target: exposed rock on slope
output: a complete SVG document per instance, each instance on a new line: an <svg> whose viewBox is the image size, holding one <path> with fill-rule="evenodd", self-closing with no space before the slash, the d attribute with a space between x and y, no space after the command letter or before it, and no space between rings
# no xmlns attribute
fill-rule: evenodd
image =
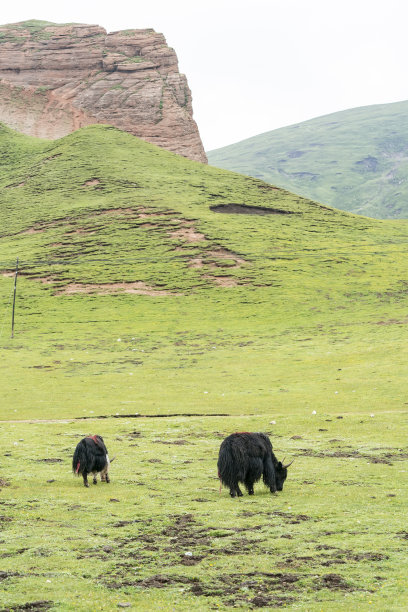
<svg viewBox="0 0 408 612"><path fill-rule="evenodd" d="M0 121L23 133L47 139L56 139L88 124L101 123L110 124L173 152L195 160L207 162L196 123L192 117L192 100L186 77L179 73L176 53L166 43L164 36L150 29L130 30L108 33L101 26L77 24L58 25L45 22L32 21L0 27Z"/></svg>

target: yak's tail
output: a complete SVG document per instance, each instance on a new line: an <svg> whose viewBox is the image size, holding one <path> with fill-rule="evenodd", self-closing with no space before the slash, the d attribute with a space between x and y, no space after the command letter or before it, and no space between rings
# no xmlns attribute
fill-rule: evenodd
<svg viewBox="0 0 408 612"><path fill-rule="evenodd" d="M73 472L77 475L81 473L86 470L87 460L85 444L79 443L75 449L73 458L72 465Z"/></svg>

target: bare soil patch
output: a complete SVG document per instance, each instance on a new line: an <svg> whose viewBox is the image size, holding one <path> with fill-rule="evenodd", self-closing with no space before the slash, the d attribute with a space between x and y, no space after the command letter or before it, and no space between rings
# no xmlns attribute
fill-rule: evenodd
<svg viewBox="0 0 408 612"><path fill-rule="evenodd" d="M94 186L99 185L101 181L100 180L96 178L93 178L89 180L84 182L82 185L82 187L90 186Z"/></svg>
<svg viewBox="0 0 408 612"><path fill-rule="evenodd" d="M106 216L104 215L113 216L134 215L135 215L135 210L131 208L127 207L128 208L113 208L96 211L93 212L93 215L100 216Z"/></svg>
<svg viewBox="0 0 408 612"><path fill-rule="evenodd" d="M229 288L238 286L238 282L236 278L227 276L217 276L203 275L203 279L209 280L222 287Z"/></svg>
<svg viewBox="0 0 408 612"><path fill-rule="evenodd" d="M334 590L342 590L351 591L356 590L356 587L350 583L347 582L341 575L332 573L321 576L317 582L319 588L326 588Z"/></svg>
<svg viewBox="0 0 408 612"><path fill-rule="evenodd" d="M133 282L90 284L71 283L56 292L56 295L87 294L108 295L118 293L135 294L153 296L178 296L180 294L156 288L149 286L144 283L139 281Z"/></svg>
<svg viewBox="0 0 408 612"><path fill-rule="evenodd" d="M352 449L345 449L333 451L319 451L309 448L303 448L297 450L295 454L298 456L306 456L318 458L344 458L363 459L371 463L377 464L376 463L392 465L392 460L406 460L408 457L408 453L404 452L397 448L393 453L389 452L378 455L374 455L367 452L362 452ZM338 440L332 440L329 442L338 442ZM380 450L378 449L369 449L372 450Z"/></svg>
<svg viewBox="0 0 408 612"><path fill-rule="evenodd" d="M40 601L29 602L22 604L18 604L14 606L8 608L4 608L1 612L38 612L48 610L54 606L54 602L45 600L38 600Z"/></svg>
<svg viewBox="0 0 408 612"><path fill-rule="evenodd" d="M168 235L172 238L181 240L192 243L197 242L201 242L207 239L206 238L205 235L197 231L196 231L194 227L183 227L169 232L168 231Z"/></svg>

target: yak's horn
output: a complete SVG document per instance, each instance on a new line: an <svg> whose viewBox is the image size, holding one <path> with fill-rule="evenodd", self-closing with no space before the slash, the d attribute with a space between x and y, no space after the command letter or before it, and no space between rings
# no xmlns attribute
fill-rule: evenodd
<svg viewBox="0 0 408 612"><path fill-rule="evenodd" d="M281 462L283 466L284 464L284 463L286 456L285 456Z"/></svg>
<svg viewBox="0 0 408 612"><path fill-rule="evenodd" d="M283 465L284 468L288 468L291 464L292 465L295 459L294 458L291 462L286 465Z"/></svg>

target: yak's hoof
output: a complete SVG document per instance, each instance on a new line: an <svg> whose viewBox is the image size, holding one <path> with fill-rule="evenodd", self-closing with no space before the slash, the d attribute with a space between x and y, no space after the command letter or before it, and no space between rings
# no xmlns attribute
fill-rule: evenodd
<svg viewBox="0 0 408 612"><path fill-rule="evenodd" d="M236 493L234 492L230 492L230 496L233 498L237 497L236 496Z"/></svg>
<svg viewBox="0 0 408 612"><path fill-rule="evenodd" d="M254 495L254 491L253 490L249 490L251 491L248 491L248 495Z"/></svg>
<svg viewBox="0 0 408 612"><path fill-rule="evenodd" d="M237 497L242 497L243 495L244 494L240 491L238 491L237 495L239 496Z"/></svg>
<svg viewBox="0 0 408 612"><path fill-rule="evenodd" d="M87 481L85 484L84 482L84 486L88 488L89 487L89 483Z"/></svg>
<svg viewBox="0 0 408 612"><path fill-rule="evenodd" d="M95 480L93 480L93 484L96 485L97 485L97 481Z"/></svg>

